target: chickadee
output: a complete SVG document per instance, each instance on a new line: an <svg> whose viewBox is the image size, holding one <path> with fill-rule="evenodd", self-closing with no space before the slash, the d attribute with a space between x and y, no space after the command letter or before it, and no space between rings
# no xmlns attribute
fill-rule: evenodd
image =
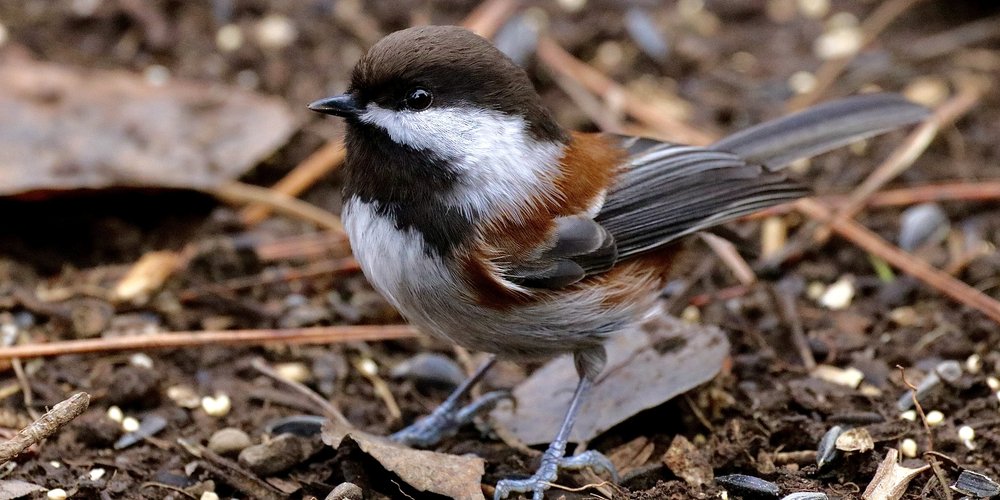
<svg viewBox="0 0 1000 500"><path fill-rule="evenodd" d="M311 103L311 110L344 118L347 124L343 219L354 254L369 281L409 321L427 334L504 359L525 360L572 353L580 380L562 426L531 479L499 481L496 499L519 491L540 499L561 468L595 467L613 473L611 462L595 451L566 458L565 447L578 407L605 364L604 340L637 324L655 303L682 237L808 194L807 190L778 171L788 163L921 120L928 111L893 94L863 95L829 103L739 132L707 147L687 146L646 139L565 131L544 107L525 72L486 40L460 27L428 26L397 31L377 42L355 66L347 93ZM466 419L469 413L458 409L458 402L492 364L492 359L430 416L393 436L404 443L429 446Z"/></svg>

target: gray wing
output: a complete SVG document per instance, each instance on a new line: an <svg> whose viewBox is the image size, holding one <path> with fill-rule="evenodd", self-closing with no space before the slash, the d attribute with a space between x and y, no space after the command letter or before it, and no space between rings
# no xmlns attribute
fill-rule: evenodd
<svg viewBox="0 0 1000 500"><path fill-rule="evenodd" d="M684 236L808 194L808 189L787 179L783 173L769 171L758 165L752 165L734 154L705 148L661 143L631 157L628 168L608 193L603 208L594 219L616 239L619 258L626 258L663 246Z"/></svg>
<svg viewBox="0 0 1000 500"><path fill-rule="evenodd" d="M603 207L593 220L577 217L570 223L558 224L556 241L587 241L589 245L567 246L567 250L542 255L538 260L511 270L512 277L528 286L558 288L611 268L617 262L669 244L682 237L808 194L806 187L787 179L779 170L793 161L823 153L857 140L915 123L927 116L928 110L894 94L871 94L846 98L817 106L795 114L746 129L707 147L682 146L643 138L623 138L622 146L629 154L626 168L609 190Z"/></svg>

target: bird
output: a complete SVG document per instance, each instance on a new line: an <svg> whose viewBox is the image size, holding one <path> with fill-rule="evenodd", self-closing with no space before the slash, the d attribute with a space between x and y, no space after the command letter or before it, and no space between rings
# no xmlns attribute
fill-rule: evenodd
<svg viewBox="0 0 1000 500"><path fill-rule="evenodd" d="M427 448L453 432L477 410L503 397L500 393L461 409L460 402L497 359L524 361L571 354L580 378L561 426L531 478L499 480L494 498L524 492L539 500L561 470L589 467L615 476L611 462L596 450L566 457L567 440L580 407L605 364L604 340L636 326L654 305L686 237L769 207L810 195L808 189L781 170L789 163L923 120L928 110L892 93L865 94L834 101L740 131L707 146L691 146L639 137L570 131L559 125L543 104L527 73L486 39L456 26L420 26L391 33L374 44L355 64L346 93L313 101L308 109L346 120L342 219L354 254L367 280L411 323L425 334L493 356L432 413L391 436L400 443Z"/></svg>

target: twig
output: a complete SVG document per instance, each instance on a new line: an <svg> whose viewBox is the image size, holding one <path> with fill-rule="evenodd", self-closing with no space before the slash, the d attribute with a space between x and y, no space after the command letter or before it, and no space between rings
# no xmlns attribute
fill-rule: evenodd
<svg viewBox="0 0 1000 500"><path fill-rule="evenodd" d="M952 54L957 50L963 47L994 38L1000 38L1000 32L997 28L1000 24L1000 15L989 18L976 20L949 30L931 35L907 46L904 50L910 60L922 60Z"/></svg>
<svg viewBox="0 0 1000 500"><path fill-rule="evenodd" d="M323 344L364 341L375 341L411 338L417 335L417 331L409 325L366 325L362 326L334 326L277 330L273 329L189 332L180 332L146 335L134 335L109 338L85 339L37 344L28 344L0 348L0 359L45 357L62 355L160 349L186 348L210 345L249 345L273 343L292 344Z"/></svg>
<svg viewBox="0 0 1000 500"><path fill-rule="evenodd" d="M334 276L341 274L355 272L360 270L359 262L350 257L318 262L299 268L289 269L271 273L261 273L257 275L234 278L216 283L213 289L221 289L229 291L234 291L272 283L293 281L320 276ZM192 299L202 293L199 289L187 289L178 294L182 301Z"/></svg>
<svg viewBox="0 0 1000 500"><path fill-rule="evenodd" d="M975 182L961 182L932 184L894 189L873 193L865 202L865 207L874 208L905 206L929 202L956 201L994 201L1000 199L1000 181L979 181ZM795 211L795 202L790 202L766 209L743 218L742 220L754 220L778 215L782 215ZM844 195L827 195L814 198L825 205L840 207L847 203L848 196Z"/></svg>
<svg viewBox="0 0 1000 500"><path fill-rule="evenodd" d="M355 358L352 363L358 372L370 382L376 394L385 404L391 418L390 425L402 420L402 412L392 393L384 379L381 378L376 371L369 370L363 363L362 358Z"/></svg>
<svg viewBox="0 0 1000 500"><path fill-rule="evenodd" d="M710 233L703 232L698 234L730 270L743 285L747 286L751 285L757 281L757 276L748 264L739 253L733 243L725 239Z"/></svg>
<svg viewBox="0 0 1000 500"><path fill-rule="evenodd" d="M829 208L812 199L803 199L796 202L797 209L807 216L823 222L830 222L832 229L861 248L883 259L890 264L961 303L980 311L1000 324L1000 303L976 289L917 258L889 243L873 232L851 219L838 221L832 219L833 215Z"/></svg>
<svg viewBox="0 0 1000 500"><path fill-rule="evenodd" d="M814 370L817 365L811 349L809 347L801 317L798 311L795 296L779 283L777 286L771 287L772 293L779 305L779 311L784 320L789 324L792 340L798 352L804 367L810 372Z"/></svg>
<svg viewBox="0 0 1000 500"><path fill-rule="evenodd" d="M967 85L954 97L939 107L933 114L911 133L907 139L896 148L894 152L861 183L853 190L844 206L840 207L835 216L835 220L839 221L854 217L865 205L867 200L880 188L911 166L927 148L940 129L955 121L974 106L979 100L980 90L972 85ZM829 237L828 225L816 232L816 240L823 241Z"/></svg>
<svg viewBox="0 0 1000 500"><path fill-rule="evenodd" d="M80 392L57 404L51 409L34 422L17 433L12 439L0 444L0 464L5 463L15 457L30 446L50 436L82 413L89 407L90 395L84 392Z"/></svg>
<svg viewBox="0 0 1000 500"><path fill-rule="evenodd" d="M336 406L303 384L283 376L272 368L262 358L254 358L251 362L251 366L263 374L279 382L288 386L303 395L316 405L323 411L325 417L331 420L335 420L338 424L349 429L354 427Z"/></svg>
<svg viewBox="0 0 1000 500"><path fill-rule="evenodd" d="M919 414L928 439L928 451L933 451L934 446L933 437L930 427L927 421L925 413L916 395L918 389L906 379L905 370L901 365L896 365L897 369L899 369L903 383L911 390L911 396L914 406Z"/></svg>
<svg viewBox="0 0 1000 500"><path fill-rule="evenodd" d="M623 108L631 116L674 141L695 145L709 144L714 139L713 135L698 130L651 107L648 102L638 98L622 86L585 63L577 59L561 47L552 39L546 36L541 36L538 41L537 54L541 62L558 74L564 75L578 82L593 93L608 101L613 97L622 99Z"/></svg>
<svg viewBox="0 0 1000 500"><path fill-rule="evenodd" d="M201 445L184 439L178 439L178 444L193 456L202 459L200 463L210 474L241 492L249 497L264 500L280 500L287 497L272 486L235 462L224 457L218 455Z"/></svg>
<svg viewBox="0 0 1000 500"><path fill-rule="evenodd" d="M307 157L280 180L271 189L276 192L291 197L296 197L341 165L345 157L344 141L336 140L328 143ZM255 225L264 220L270 214L272 206L260 203L256 203L246 207L241 211L240 216L244 224L248 226Z"/></svg>
<svg viewBox="0 0 1000 500"><path fill-rule="evenodd" d="M829 60L816 71L816 83L810 91L799 95L790 100L786 106L789 111L796 111L801 110L815 103L833 84L854 58L856 53L850 56ZM862 33L862 47L869 45L901 14L923 0L887 0L879 5L862 24L860 28Z"/></svg>
<svg viewBox="0 0 1000 500"><path fill-rule="evenodd" d="M485 38L492 38L502 25L517 11L520 6L521 2L517 0L488 0L481 3L471 12L466 17L462 23L463 26Z"/></svg>
<svg viewBox="0 0 1000 500"><path fill-rule="evenodd" d="M944 493L945 500L953 500L953 496L951 490L948 485L948 482L941 467L933 453L925 454L925 457L930 465L941 488Z"/></svg>
<svg viewBox="0 0 1000 500"><path fill-rule="evenodd" d="M229 203L256 203L265 204L275 211L311 222L322 228L343 233L344 230L339 217L325 210L283 193L270 189L234 181L205 191Z"/></svg>

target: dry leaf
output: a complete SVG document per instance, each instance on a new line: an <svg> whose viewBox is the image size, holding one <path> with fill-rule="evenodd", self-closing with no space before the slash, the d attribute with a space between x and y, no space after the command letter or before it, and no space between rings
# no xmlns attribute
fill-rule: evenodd
<svg viewBox="0 0 1000 500"><path fill-rule="evenodd" d="M634 469L644 466L652 455L655 448L655 444L651 442L646 437L640 436L616 448L607 454L608 459L612 462L620 476L624 476Z"/></svg>
<svg viewBox="0 0 1000 500"><path fill-rule="evenodd" d="M698 449L682 435L676 435L662 459L667 468L691 487L698 487L712 482L714 475L712 467Z"/></svg>
<svg viewBox="0 0 1000 500"><path fill-rule="evenodd" d="M903 496L911 480L921 473L927 470L930 466L926 465L919 468L907 468L898 463L898 451L893 448L889 448L886 457L881 463L873 479L866 489L862 496L862 500L897 500Z"/></svg>
<svg viewBox="0 0 1000 500"><path fill-rule="evenodd" d="M637 331L619 333L607 342L607 365L580 411L569 441L589 441L601 433L642 411L659 405L711 379L720 369L729 351L729 345L723 332L714 327L688 324L664 314L656 314ZM522 441L530 445L547 443L555 436L564 416L578 379L571 356L553 359L512 391L517 402L515 409L506 404L493 411L492 416Z"/></svg>
<svg viewBox="0 0 1000 500"><path fill-rule="evenodd" d="M296 118L282 100L226 86L174 79L155 86L136 73L72 68L64 65L33 61L8 55L0 60L0 194L9 195L39 190L67 190L104 188L109 186L142 187L211 188L236 178L284 144L297 127Z"/></svg>
<svg viewBox="0 0 1000 500"><path fill-rule="evenodd" d="M481 487L481 479L485 469L485 461L479 457L450 455L426 450L416 450L395 443L383 437L371 435L354 429L348 429L328 421L323 427L322 438L327 445L338 448L346 439L356 443L360 449L380 463L385 469L398 475L401 480L418 490L463 500L484 499Z"/></svg>

